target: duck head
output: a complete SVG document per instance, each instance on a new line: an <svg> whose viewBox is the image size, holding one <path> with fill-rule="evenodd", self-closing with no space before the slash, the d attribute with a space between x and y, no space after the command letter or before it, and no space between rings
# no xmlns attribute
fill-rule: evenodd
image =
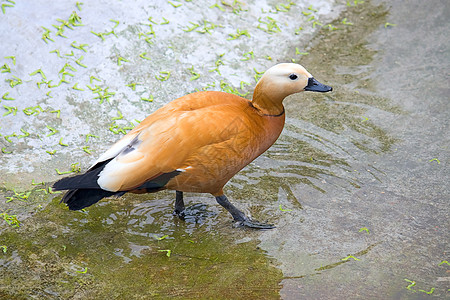
<svg viewBox="0 0 450 300"><path fill-rule="evenodd" d="M323 84L318 81L301 65L292 63L281 63L272 67L266 71L259 81L255 89L253 96L252 104L263 113L267 115L278 115L284 112L282 102L287 96L304 91L321 92L327 92L332 91L332 87Z"/></svg>

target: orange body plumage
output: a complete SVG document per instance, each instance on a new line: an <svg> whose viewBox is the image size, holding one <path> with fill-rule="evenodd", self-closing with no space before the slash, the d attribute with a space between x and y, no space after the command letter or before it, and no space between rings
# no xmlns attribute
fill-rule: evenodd
<svg viewBox="0 0 450 300"><path fill-rule="evenodd" d="M85 174L62 179L54 184L54 188L60 190L69 189L62 201L68 204L70 209L80 209L111 195L121 195L126 192L153 192L163 189L177 190L176 213L182 215L184 208L181 192L192 192L207 193L214 195L219 203L230 212L235 220L250 227L263 228L271 228L271 226L252 221L230 203L223 194L223 187L234 175L269 148L278 138L283 128L285 120L284 108L281 101L288 95L306 90L322 92L331 91L330 87L320 84L301 65L291 64L279 64L268 70L258 83L251 101L232 94L220 92L199 92L186 95L171 102L153 113L104 153Z"/></svg>

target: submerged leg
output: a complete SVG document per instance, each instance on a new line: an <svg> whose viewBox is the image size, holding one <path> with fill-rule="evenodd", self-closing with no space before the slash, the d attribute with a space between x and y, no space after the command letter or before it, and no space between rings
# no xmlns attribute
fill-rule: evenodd
<svg viewBox="0 0 450 300"><path fill-rule="evenodd" d="M179 218L184 219L185 215L185 207L183 199L183 192L179 191L176 191L176 195L175 208L173 215L177 215Z"/></svg>
<svg viewBox="0 0 450 300"><path fill-rule="evenodd" d="M234 220L241 226L244 226L252 228L261 229L270 229L275 228L275 226L271 224L263 223L257 222L259 221L254 221L247 217L243 212L238 209L231 203L229 201L225 195L221 195L216 197L216 201L223 207L232 215Z"/></svg>

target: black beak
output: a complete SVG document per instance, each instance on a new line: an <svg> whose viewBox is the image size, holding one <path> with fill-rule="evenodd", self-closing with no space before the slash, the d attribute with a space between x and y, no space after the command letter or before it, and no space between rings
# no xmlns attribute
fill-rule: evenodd
<svg viewBox="0 0 450 300"><path fill-rule="evenodd" d="M327 92L332 91L332 87L330 86L325 85L316 80L315 78L311 77L308 80L308 84L304 89L305 91L322 92Z"/></svg>

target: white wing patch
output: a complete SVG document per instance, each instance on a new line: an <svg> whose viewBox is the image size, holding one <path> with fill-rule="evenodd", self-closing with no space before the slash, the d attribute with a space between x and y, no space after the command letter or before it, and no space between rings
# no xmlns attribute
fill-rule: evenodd
<svg viewBox="0 0 450 300"><path fill-rule="evenodd" d="M131 135L129 136L125 136L114 144L111 148L110 148L98 158L90 168L91 168L100 162L105 161L112 158L116 156L127 147L130 143L135 137L137 135Z"/></svg>
<svg viewBox="0 0 450 300"><path fill-rule="evenodd" d="M168 120L159 120L130 136L125 136L115 144L98 159L96 163L112 159L104 167L100 173L97 182L102 189L113 192L134 188L153 176L157 175L164 169L165 161L157 161L171 144L171 141L176 133L174 129L176 125L176 119L173 118ZM191 167L186 167L181 171L185 171Z"/></svg>
<svg viewBox="0 0 450 300"><path fill-rule="evenodd" d="M123 162L117 158L108 163L100 173L97 182L102 189L109 191L115 192L120 190L123 185L125 181L132 181L139 180L139 173L135 171L143 168L139 166L142 164L142 159L145 159L145 155L137 151L133 151L141 155L140 160L139 158L133 162Z"/></svg>
<svg viewBox="0 0 450 300"><path fill-rule="evenodd" d="M176 171L185 172L187 172L185 171L192 168L192 166L187 166L189 167L181 168L176 169Z"/></svg>

